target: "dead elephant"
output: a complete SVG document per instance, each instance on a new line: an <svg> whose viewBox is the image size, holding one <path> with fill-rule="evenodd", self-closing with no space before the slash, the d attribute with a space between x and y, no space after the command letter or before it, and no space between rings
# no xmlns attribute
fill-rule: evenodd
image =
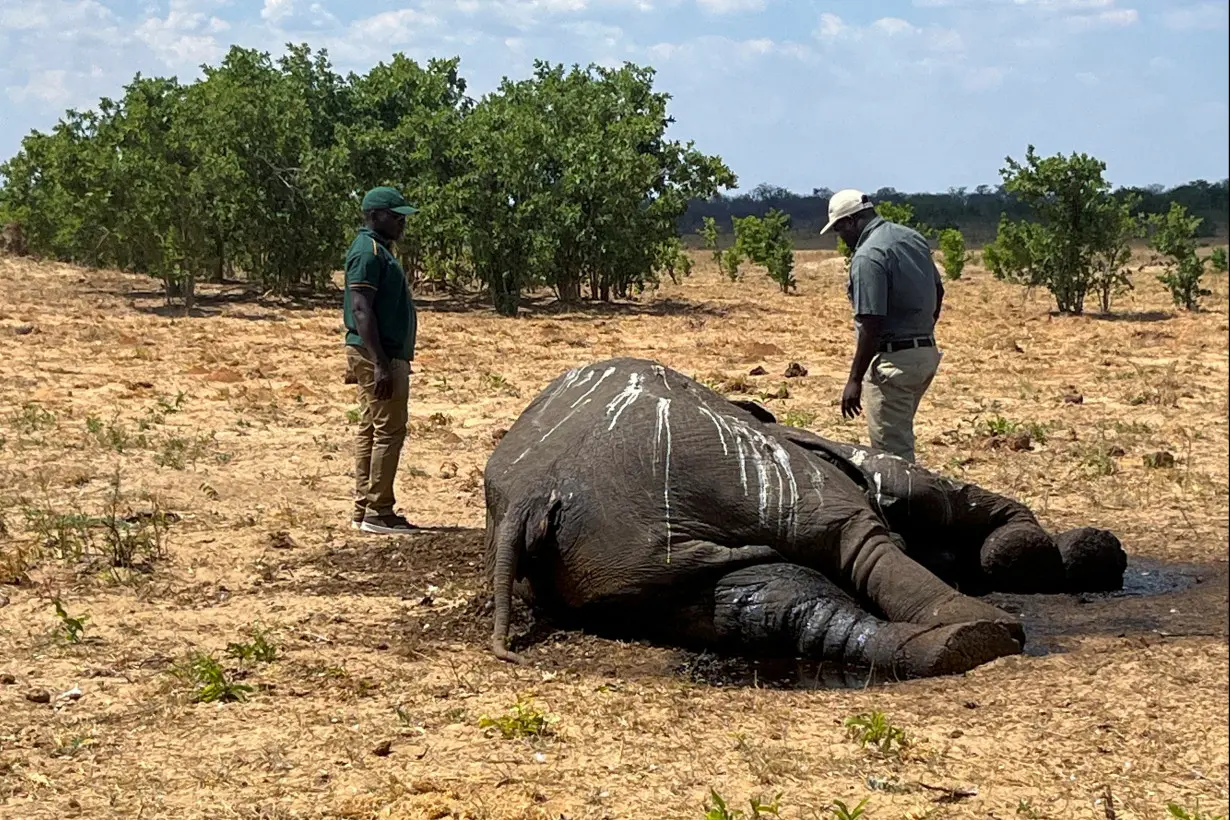
<svg viewBox="0 0 1230 820"><path fill-rule="evenodd" d="M730 401L697 382L647 359L616 358L567 371L535 397L502 439L486 464L486 560L495 595L492 653L505 660L520 661L506 646L513 592L553 619L602 632L734 653L799 657L906 678L960 673L999 657L1019 653L1026 639L1021 624L1010 614L955 589L935 572L954 567L992 585L999 579L1063 573L1063 553L1024 507L975 487L946 482L910 464L872 465L878 454L854 450L798 429L779 426L762 407ZM994 558L984 572L983 553Z"/></svg>

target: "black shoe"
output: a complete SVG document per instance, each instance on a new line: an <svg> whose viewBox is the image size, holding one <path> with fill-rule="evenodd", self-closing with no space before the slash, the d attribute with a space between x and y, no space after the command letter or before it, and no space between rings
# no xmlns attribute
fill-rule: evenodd
<svg viewBox="0 0 1230 820"><path fill-rule="evenodd" d="M419 528L400 515L392 512L378 515L370 512L364 516L358 527L360 531L372 534L404 534L416 532Z"/></svg>

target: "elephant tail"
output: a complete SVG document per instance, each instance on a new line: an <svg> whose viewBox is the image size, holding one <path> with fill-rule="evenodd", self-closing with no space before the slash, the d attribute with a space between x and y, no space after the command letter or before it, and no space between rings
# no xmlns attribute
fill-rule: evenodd
<svg viewBox="0 0 1230 820"><path fill-rule="evenodd" d="M517 664L525 663L525 659L507 649L512 599L512 589L517 573L518 564L522 554L532 550L536 543L546 535L552 513L559 502L559 496L553 492L547 497L539 495L530 496L511 506L498 526L494 541L492 578L494 597L494 619L490 650L499 659Z"/></svg>

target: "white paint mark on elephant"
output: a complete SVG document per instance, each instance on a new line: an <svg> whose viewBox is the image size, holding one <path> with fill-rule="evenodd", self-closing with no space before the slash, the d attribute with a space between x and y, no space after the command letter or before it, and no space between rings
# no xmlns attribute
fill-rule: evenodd
<svg viewBox="0 0 1230 820"><path fill-rule="evenodd" d="M566 372L561 381L556 387L548 396L546 400L539 409L539 416L543 413L557 397L571 388L584 368L573 368Z"/></svg>
<svg viewBox="0 0 1230 820"><path fill-rule="evenodd" d="M628 385L606 405L606 415L611 418L608 428L608 432L614 428L624 410L636 401L643 391L644 376L640 373L634 372L629 375Z"/></svg>
<svg viewBox="0 0 1230 820"><path fill-rule="evenodd" d="M795 534L797 522L798 488L794 475L788 452L775 441L771 441L773 455L775 462L779 469L779 527L781 526L782 506L781 480L783 475L790 489L789 508L787 527L792 538Z"/></svg>
<svg viewBox="0 0 1230 820"><path fill-rule="evenodd" d="M874 475L874 481L876 489L876 502L878 506L882 503L882 476L878 471Z"/></svg>
<svg viewBox="0 0 1230 820"><path fill-rule="evenodd" d="M699 409L714 425L718 433L724 456L729 454L729 450L722 420L707 407L702 405Z"/></svg>
<svg viewBox="0 0 1230 820"><path fill-rule="evenodd" d="M671 488L670 468L671 456L670 399L666 398L659 398L657 404L657 419L654 443L654 468L655 476L660 449L663 455L664 469L663 496L665 512L667 556L667 564L671 559L672 533L670 492Z"/></svg>
<svg viewBox="0 0 1230 820"><path fill-rule="evenodd" d="M615 367L608 367L592 386L573 403L568 413L539 439L538 444L542 443L575 415L579 407L589 403L592 395L598 388L616 369ZM528 448L514 460L513 464L519 463L533 448ZM588 383L594 374L592 370L578 386L582 386Z"/></svg>
<svg viewBox="0 0 1230 820"><path fill-rule="evenodd" d="M867 459L867 452L864 450L854 449L849 460L857 467L861 467Z"/></svg>
<svg viewBox="0 0 1230 820"><path fill-rule="evenodd" d="M668 391L672 389L667 379L666 371L664 367L660 365L654 365L652 369L657 376L660 377L664 385Z"/></svg>
<svg viewBox="0 0 1230 820"><path fill-rule="evenodd" d="M809 469L812 487L815 492L820 504L823 504L824 500L822 489L824 483L824 479L823 475L817 467L813 464L809 464Z"/></svg>

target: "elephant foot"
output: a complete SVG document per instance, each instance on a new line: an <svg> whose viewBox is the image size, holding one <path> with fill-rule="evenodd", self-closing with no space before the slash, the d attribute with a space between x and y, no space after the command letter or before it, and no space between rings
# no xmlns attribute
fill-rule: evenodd
<svg viewBox="0 0 1230 820"><path fill-rule="evenodd" d="M1023 626L1019 620L1007 612L983 601L955 592L951 597L932 606L914 622L924 626L961 625L982 622L992 623L1003 629L1020 645L1024 646L1026 638Z"/></svg>
<svg viewBox="0 0 1230 820"><path fill-rule="evenodd" d="M1064 561L1056 542L1043 530L1033 523L1011 523L994 530L985 540L980 551L980 562L983 573L992 590L1016 593L1059 593L1065 589Z"/></svg>
<svg viewBox="0 0 1230 820"><path fill-rule="evenodd" d="M1063 562L1067 591L1072 592L1098 592L1115 591L1122 588L1127 556L1116 536L1108 530L1091 527L1081 527L1058 533L1054 538Z"/></svg>
<svg viewBox="0 0 1230 820"><path fill-rule="evenodd" d="M879 638L890 645L892 674L901 678L919 678L961 674L1001 657L1020 654L1023 646L1004 625L990 621L975 622L924 627L902 624L886 624Z"/></svg>

